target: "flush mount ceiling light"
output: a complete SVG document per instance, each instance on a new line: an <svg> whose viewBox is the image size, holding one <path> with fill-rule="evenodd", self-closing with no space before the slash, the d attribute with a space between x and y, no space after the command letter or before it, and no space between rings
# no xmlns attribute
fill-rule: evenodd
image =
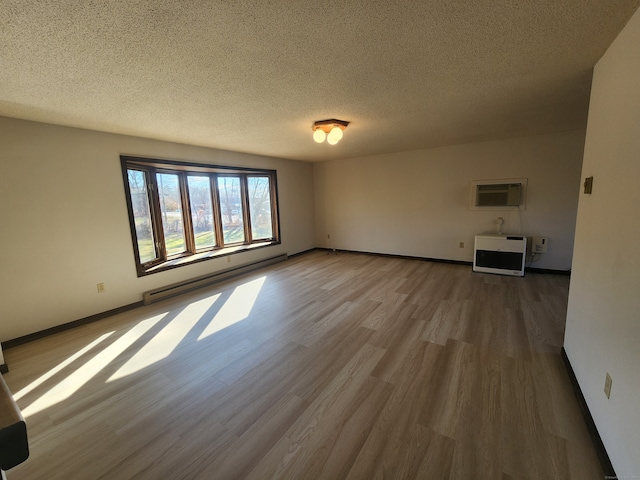
<svg viewBox="0 0 640 480"><path fill-rule="evenodd" d="M330 145L334 145L339 142L343 135L343 131L349 124L349 122L335 119L328 119L330 120L315 121L312 128L313 132L313 138L316 143L322 143L326 140Z"/></svg>

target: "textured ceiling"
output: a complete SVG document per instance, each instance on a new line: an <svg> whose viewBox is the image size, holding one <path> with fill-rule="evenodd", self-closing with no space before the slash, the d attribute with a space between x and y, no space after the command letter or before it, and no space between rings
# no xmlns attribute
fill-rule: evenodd
<svg viewBox="0 0 640 480"><path fill-rule="evenodd" d="M322 2L302 0L154 0L0 0L0 115L250 153L310 161L361 156L585 127L592 68L640 4L640 0L365 0ZM311 123L330 117L352 122L339 145L315 144L312 139Z"/></svg>

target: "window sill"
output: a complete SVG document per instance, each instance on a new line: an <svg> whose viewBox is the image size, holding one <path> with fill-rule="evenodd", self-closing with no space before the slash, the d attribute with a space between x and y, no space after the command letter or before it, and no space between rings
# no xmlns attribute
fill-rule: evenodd
<svg viewBox="0 0 640 480"><path fill-rule="evenodd" d="M139 277L148 275L205 261L249 251L280 244L280 241L272 240L268 241L226 247L221 249L188 255L170 259L162 263L143 270L138 275Z"/></svg>

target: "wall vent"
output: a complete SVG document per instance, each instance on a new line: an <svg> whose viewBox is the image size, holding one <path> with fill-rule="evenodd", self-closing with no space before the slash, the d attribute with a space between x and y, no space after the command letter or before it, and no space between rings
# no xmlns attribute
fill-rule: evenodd
<svg viewBox="0 0 640 480"><path fill-rule="evenodd" d="M478 180L471 182L470 199L470 209L475 210L525 210L525 201L527 186L527 178L512 178L508 179Z"/></svg>
<svg viewBox="0 0 640 480"><path fill-rule="evenodd" d="M477 185L476 196L476 206L520 206L520 201L521 183L511 183L509 184L497 184Z"/></svg>

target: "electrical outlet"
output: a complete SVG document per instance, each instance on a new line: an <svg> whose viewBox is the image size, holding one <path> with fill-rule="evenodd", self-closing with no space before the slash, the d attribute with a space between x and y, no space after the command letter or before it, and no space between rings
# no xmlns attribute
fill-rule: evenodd
<svg viewBox="0 0 640 480"><path fill-rule="evenodd" d="M105 289L105 287L104 283L98 283L97 285L97 289L98 293L104 293Z"/></svg>
<svg viewBox="0 0 640 480"><path fill-rule="evenodd" d="M612 379L609 373L607 371L605 381L604 392L608 399L609 398L610 398L612 383Z"/></svg>
<svg viewBox="0 0 640 480"><path fill-rule="evenodd" d="M464 248L464 242L459 242L459 248Z"/></svg>

